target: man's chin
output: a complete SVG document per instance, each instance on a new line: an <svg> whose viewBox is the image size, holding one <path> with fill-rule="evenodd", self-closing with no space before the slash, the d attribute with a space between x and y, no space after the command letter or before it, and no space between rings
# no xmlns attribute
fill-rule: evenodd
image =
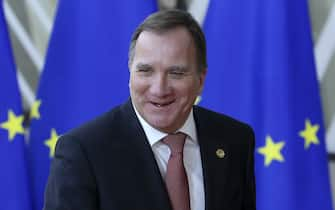
<svg viewBox="0 0 335 210"><path fill-rule="evenodd" d="M167 118L162 118L164 119L150 119L149 122L150 125L158 130L159 130L166 133L170 133L175 131L179 128L175 125L177 124L172 122L174 121L169 121L165 119Z"/></svg>

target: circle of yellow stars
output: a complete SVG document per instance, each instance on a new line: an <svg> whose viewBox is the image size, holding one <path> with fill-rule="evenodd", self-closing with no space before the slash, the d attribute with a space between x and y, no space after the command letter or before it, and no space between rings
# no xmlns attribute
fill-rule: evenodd
<svg viewBox="0 0 335 210"><path fill-rule="evenodd" d="M49 157L52 158L53 158L55 153L55 149L59 136L57 133L56 129L52 128L50 132L50 135L48 139L44 140L44 144L49 150ZM42 103L41 100L36 100L33 104L31 108L30 114L30 118L33 119L39 120L41 118L39 110Z"/></svg>
<svg viewBox="0 0 335 210"><path fill-rule="evenodd" d="M282 151L285 146L285 142L281 141L275 142L271 136L267 134L266 139L266 141L265 146L258 148L257 152L262 155L264 156L264 163L265 167L269 167L273 161L284 162L285 160ZM300 137L304 138L304 146L305 150L309 149L312 144L318 145L319 144L319 140L317 136L317 133L319 129L319 125L318 124L312 125L309 119L305 119L305 128L298 133Z"/></svg>
<svg viewBox="0 0 335 210"><path fill-rule="evenodd" d="M23 114L19 115L16 115L13 110L9 109L8 114L7 121L0 123L0 128L7 130L8 134L8 139L11 143L17 135L24 135L25 131L23 124L24 118ZM52 128L50 132L50 136L48 139L44 140L44 145L49 148L49 157L52 158L54 157L55 148L58 140L59 136L54 128ZM41 118L39 110L41 105L41 100L36 100L32 105L30 113L30 118L31 120L36 119L38 119L37 120Z"/></svg>

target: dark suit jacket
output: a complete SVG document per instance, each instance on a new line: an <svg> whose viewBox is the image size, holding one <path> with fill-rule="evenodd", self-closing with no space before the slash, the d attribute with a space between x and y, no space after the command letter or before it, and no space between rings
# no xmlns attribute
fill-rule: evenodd
<svg viewBox="0 0 335 210"><path fill-rule="evenodd" d="M45 194L45 210L157 210L172 210L164 183L151 148L130 102L127 102L96 119L62 136L58 141ZM254 137L252 129L246 125L226 116L195 106L194 115L200 148L203 169L206 210L255 210L254 148ZM218 158L216 151L221 148L226 152L224 158Z"/></svg>

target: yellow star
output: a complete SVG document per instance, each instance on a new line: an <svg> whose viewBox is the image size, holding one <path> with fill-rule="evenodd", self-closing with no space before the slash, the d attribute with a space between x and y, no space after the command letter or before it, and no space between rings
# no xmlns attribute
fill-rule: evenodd
<svg viewBox="0 0 335 210"><path fill-rule="evenodd" d="M312 143L315 144L319 144L319 139L318 141L317 133L319 129L319 125L318 124L312 125L311 124L309 119L306 119L305 122L305 130L300 131L299 133L300 137L304 138L305 142L304 147L306 149L308 149Z"/></svg>
<svg viewBox="0 0 335 210"><path fill-rule="evenodd" d="M39 108L41 104L41 100L38 100L34 102L31 108L30 115L30 119L40 119L40 115Z"/></svg>
<svg viewBox="0 0 335 210"><path fill-rule="evenodd" d="M23 124L24 117L25 116L21 115L16 116L12 110L9 110L8 113L8 120L5 122L1 124L1 127L8 130L8 137L11 142L17 134L24 134L24 129L22 124Z"/></svg>
<svg viewBox="0 0 335 210"><path fill-rule="evenodd" d="M269 166L273 160L276 160L280 162L284 162L284 158L281 153L282 148L285 146L285 142L283 141L276 143L274 143L271 137L272 136L267 136L266 139L266 144L265 146L258 149L258 153L262 154L265 158L264 162L265 166Z"/></svg>
<svg viewBox="0 0 335 210"><path fill-rule="evenodd" d="M45 141L44 144L45 145L48 147L49 147L50 152L49 153L50 158L54 157L54 155L56 144L58 140L59 137L55 129L52 129L51 131L50 138Z"/></svg>
<svg viewBox="0 0 335 210"><path fill-rule="evenodd" d="M202 99L202 97L201 96L197 96L197 97L194 103L196 105L198 105Z"/></svg>

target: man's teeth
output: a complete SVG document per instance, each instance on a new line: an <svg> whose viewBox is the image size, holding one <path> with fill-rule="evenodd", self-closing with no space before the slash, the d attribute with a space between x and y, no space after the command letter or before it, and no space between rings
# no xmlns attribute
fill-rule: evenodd
<svg viewBox="0 0 335 210"><path fill-rule="evenodd" d="M153 103L154 105L158 107L162 107L170 104L171 103L166 103L162 104L158 103Z"/></svg>

